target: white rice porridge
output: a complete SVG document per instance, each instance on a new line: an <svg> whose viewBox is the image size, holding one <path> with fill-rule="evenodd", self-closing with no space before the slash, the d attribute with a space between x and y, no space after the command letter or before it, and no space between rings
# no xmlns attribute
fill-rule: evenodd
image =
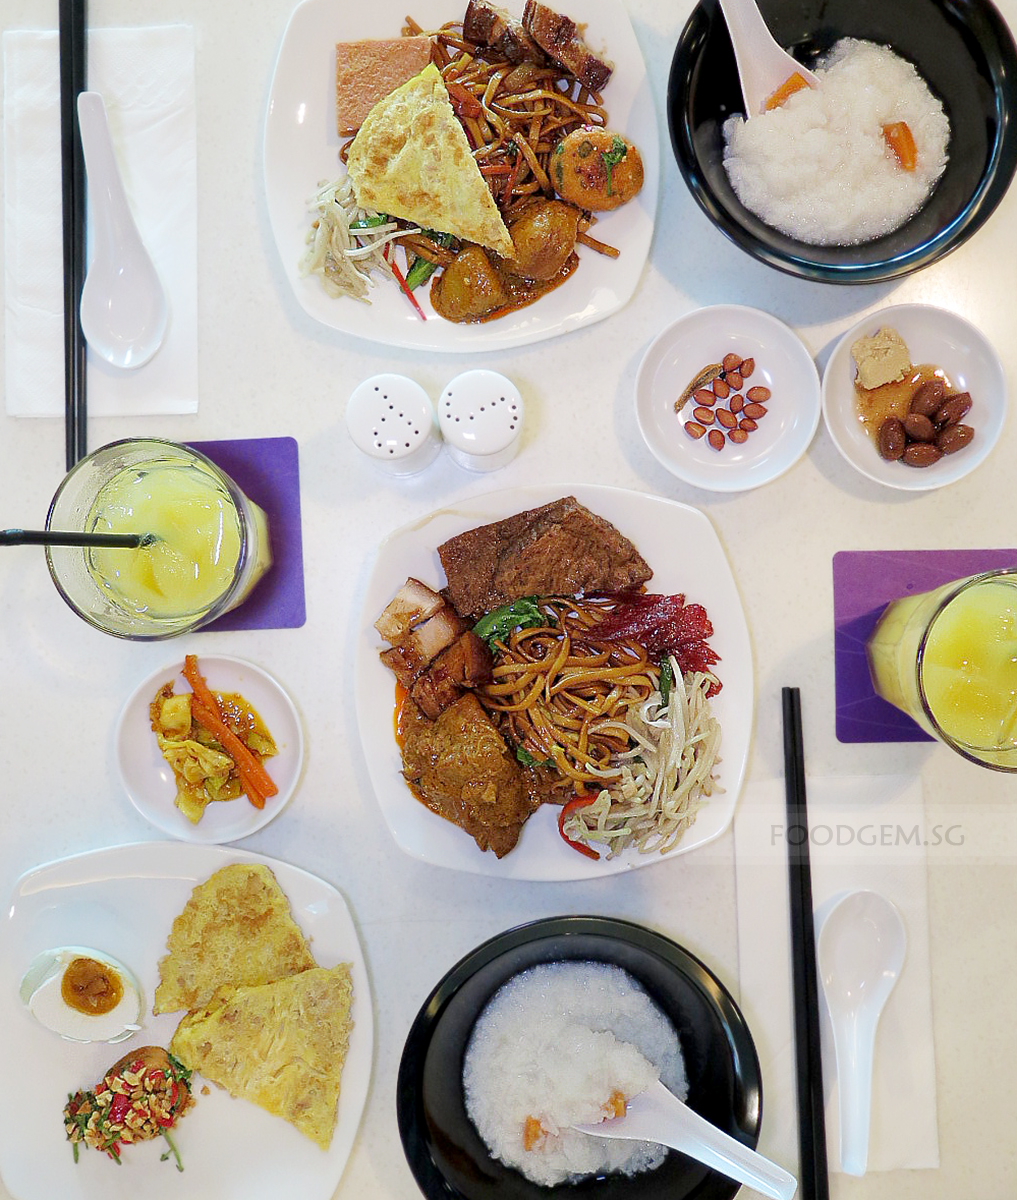
<svg viewBox="0 0 1017 1200"><path fill-rule="evenodd" d="M736 194L744 206L771 226L796 239L813 244L850 244L868 241L893 231L923 206L946 167L950 125L941 105L913 66L882 45L850 38L838 41L816 72L823 86L803 89L790 96L781 106L748 121L739 114L724 122L724 165ZM882 126L903 121L909 126L917 149L917 167L910 171L901 168L883 140Z"/></svg>
<svg viewBox="0 0 1017 1200"><path fill-rule="evenodd" d="M538 965L510 979L491 999L475 1024L465 1056L463 1078L467 1112L492 1155L538 1184L550 1186L587 1175L620 1172L631 1174L659 1166L668 1151L657 1144L604 1139L574 1131L569 1125L603 1120L605 1104L615 1091L630 1099L659 1078L683 1100L689 1091L677 1031L633 977L619 967L593 962L561 962ZM540 1122L539 1136L530 1150L523 1144L528 1120Z"/></svg>

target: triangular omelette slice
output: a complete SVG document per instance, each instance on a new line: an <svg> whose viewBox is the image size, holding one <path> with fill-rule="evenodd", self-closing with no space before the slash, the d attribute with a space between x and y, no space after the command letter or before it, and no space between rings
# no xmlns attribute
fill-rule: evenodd
<svg viewBox="0 0 1017 1200"><path fill-rule="evenodd" d="M174 921L168 941L169 954L159 962L160 982L155 991L154 1014L203 1007L219 987L261 984L300 972L316 965L302 932L291 915L289 902L271 870L263 864L237 863L226 866L195 887L182 913Z"/></svg>
<svg viewBox="0 0 1017 1200"><path fill-rule="evenodd" d="M334 1131L341 1078L349 1040L352 993L349 964L341 964L331 969L314 968L269 984L219 993L205 1009L184 1016L170 1044L170 1050L185 1066L226 1089L233 1096L243 1098L292 1123L299 1130L327 1151Z"/></svg>
<svg viewBox="0 0 1017 1200"><path fill-rule="evenodd" d="M405 219L424 228L444 232L492 249L504 257L514 257L513 243L489 189L473 157L467 137L452 108L441 74L431 63L424 70L377 103L366 117L348 152L347 168L359 206Z"/></svg>

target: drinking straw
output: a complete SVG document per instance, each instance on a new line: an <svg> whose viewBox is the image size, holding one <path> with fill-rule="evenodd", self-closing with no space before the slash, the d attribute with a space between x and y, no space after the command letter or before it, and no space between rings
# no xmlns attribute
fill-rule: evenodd
<svg viewBox="0 0 1017 1200"><path fill-rule="evenodd" d="M800 695L799 688L783 687L782 692L791 935L799 1147L799 1179L801 1200L828 1200L829 1190L820 1034L820 1019L811 878Z"/></svg>
<svg viewBox="0 0 1017 1200"><path fill-rule="evenodd" d="M76 106L78 94L86 88L86 0L59 0L59 33L64 304L65 414L65 457L68 470L87 453L86 346L80 323L79 308L85 273L85 177L83 155L78 129Z"/></svg>
<svg viewBox="0 0 1017 1200"><path fill-rule="evenodd" d="M0 530L0 545L40 545L119 548L140 548L149 546L159 538L153 534L127 534L42 530L26 530L18 528Z"/></svg>

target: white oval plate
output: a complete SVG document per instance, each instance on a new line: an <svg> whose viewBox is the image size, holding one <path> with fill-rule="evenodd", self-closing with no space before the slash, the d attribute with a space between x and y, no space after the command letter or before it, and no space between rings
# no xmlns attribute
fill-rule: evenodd
<svg viewBox="0 0 1017 1200"><path fill-rule="evenodd" d="M686 853L719 837L731 823L744 776L753 721L753 673L748 628L731 569L710 520L700 511L664 498L607 487L585 486L544 486L496 492L467 500L398 529L382 542L367 586L355 656L355 686L358 723L367 766L381 811L395 840L406 853L428 863L496 877L541 880L588 879L623 872ZM684 838L666 855L629 850L612 859L592 860L569 848L558 834L556 805L543 805L527 820L517 847L500 860L491 852L481 852L468 834L416 801L402 777L400 753L393 734L395 679L378 657L384 646L372 623L409 575L433 586L443 586L444 576L436 550L442 541L477 525L495 521L570 494L632 539L655 573L647 586L653 592L684 593L689 601L704 604L715 631L709 642L722 658L716 669L724 687L711 703L723 730L717 779L723 790L709 800Z"/></svg>
<svg viewBox="0 0 1017 1200"><path fill-rule="evenodd" d="M930 305L906 304L884 308L858 321L839 340L824 370L822 387L823 413L826 426L841 455L863 475L886 486L905 491L933 490L964 478L985 460L1000 437L1007 409L1006 377L997 352L981 331L959 315ZM881 458L874 443L858 420L854 390L855 366L850 347L860 337L874 335L883 325L896 329L907 345L913 363L940 366L957 391L969 391L974 405L964 421L975 429L974 439L968 446L926 468L913 468Z"/></svg>
<svg viewBox="0 0 1017 1200"><path fill-rule="evenodd" d="M207 1200L273 1200L293 1194L298 1179L300 1200L331 1200L351 1152L369 1089L374 1037L369 978L353 919L342 895L329 883L295 866L238 849L159 841L93 851L35 868L18 880L0 921L0 961L3 965L0 1018L5 1034L5 1069L9 1083L0 1093L0 1173L14 1200L140 1200ZM17 982L27 965L44 948L71 943L106 947L135 972L144 993L141 1031L125 1045L168 1045L182 1014L151 1015L151 1005L170 928L195 887L229 862L259 862L271 867L320 966L350 962L353 987L353 1021L334 1134L326 1152L289 1123L216 1087L195 1089L195 1105L173 1133L185 1167L183 1175L159 1157L167 1148L162 1138L126 1148L121 1168L87 1148L75 1164L59 1115L69 1093L98 1081L124 1047L70 1044L37 1023L18 998Z"/></svg>
<svg viewBox="0 0 1017 1200"><path fill-rule="evenodd" d="M216 655L201 655L197 663L213 691L238 692L254 706L274 739L279 753L266 761L266 768L280 791L267 800L263 809L256 809L243 794L237 800L211 803L196 826L175 805L176 787L171 767L161 755L149 719L149 705L162 683L173 682L176 693L191 690L182 675L182 656L151 674L136 687L122 710L115 731L115 746L121 781L133 806L156 828L183 841L206 844L236 841L265 826L283 810L293 793L300 774L303 757L303 734L296 708L280 684L264 670L242 659Z"/></svg>
<svg viewBox="0 0 1017 1200"><path fill-rule="evenodd" d="M341 140L335 128L335 42L398 37L407 11L425 30L462 17L467 0L416 0L411 5L384 0L360 4L338 4L333 0L303 0L292 14L282 40L270 89L264 137L264 172L270 222L286 276L300 305L311 317L336 330L383 344L457 353L485 351L537 342L603 319L627 303L638 284L648 254L655 218L659 173L659 140L656 111L643 59L625 8L611 0L574 0L568 7L569 16L586 25L585 36L592 49L602 49L615 68L603 95L611 128L627 135L640 150L644 167L644 185L640 195L621 209L600 215L592 233L620 250L617 260L580 246L581 265L571 278L537 302L495 321L462 325L445 321L433 313L425 287L415 293L428 318L422 322L396 284L382 279L371 292L371 304L327 296L318 279L301 277L298 270L311 220L306 203L321 181L338 178ZM509 0L508 9L521 12L521 0Z"/></svg>
<svg viewBox="0 0 1017 1200"><path fill-rule="evenodd" d="M695 310L664 329L650 345L637 372L635 406L637 422L645 442L658 461L679 478L695 486L718 492L743 491L768 483L790 469L806 451L816 431L820 415L820 389L817 369L806 347L789 327L766 312L746 306L720 305ZM728 352L755 359L755 369L745 387L766 385L772 393L767 414L741 446L726 441L722 451L713 450L705 436L696 441L684 432L684 424L693 418L694 401L690 399L678 414L674 409L675 402L698 372L711 363L721 362Z"/></svg>

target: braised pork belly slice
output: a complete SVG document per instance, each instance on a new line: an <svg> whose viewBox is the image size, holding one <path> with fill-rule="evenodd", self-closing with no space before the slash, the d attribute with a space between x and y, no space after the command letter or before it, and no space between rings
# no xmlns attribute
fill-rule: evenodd
<svg viewBox="0 0 1017 1200"><path fill-rule="evenodd" d="M463 35L466 40L478 45L491 47L512 64L528 63L542 65L547 62L546 56L524 28L520 20L501 8L484 0L469 0L463 22Z"/></svg>
<svg viewBox="0 0 1017 1200"><path fill-rule="evenodd" d="M458 616L450 606L444 605L435 615L412 629L401 644L381 653L380 658L394 673L399 683L408 689L436 657L467 629L467 622Z"/></svg>
<svg viewBox="0 0 1017 1200"><path fill-rule="evenodd" d="M425 672L419 676L410 689L410 697L426 716L433 720L456 701L464 691L490 681L492 676L493 658L485 642L471 631L467 630L435 659Z"/></svg>
<svg viewBox="0 0 1017 1200"><path fill-rule="evenodd" d="M394 647L400 645L409 634L412 628L438 613L445 602L441 596L416 578L409 577L373 625L381 636Z"/></svg>
<svg viewBox="0 0 1017 1200"><path fill-rule="evenodd" d="M592 52L585 42L577 25L571 18L559 13L536 0L527 0L523 11L522 24L531 37L549 56L569 70L586 88L599 93L608 82L613 70L612 65Z"/></svg>

